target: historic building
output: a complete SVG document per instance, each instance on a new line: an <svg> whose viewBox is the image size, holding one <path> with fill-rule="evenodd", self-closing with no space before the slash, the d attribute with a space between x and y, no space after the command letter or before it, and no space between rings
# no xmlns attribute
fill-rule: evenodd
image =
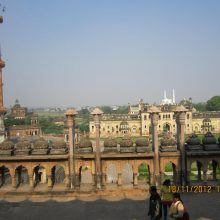
<svg viewBox="0 0 220 220"><path fill-rule="evenodd" d="M27 108L25 107L21 107L21 105L19 103L18 99L16 99L15 104L11 109L11 117L13 117L15 119L22 119L26 117L28 112Z"/></svg>
<svg viewBox="0 0 220 220"><path fill-rule="evenodd" d="M133 106L129 106L129 110L128 114L104 114L101 120L101 137L115 136L121 137L125 134L128 134L132 136L149 136L151 130L150 115L148 111L152 106L148 104L144 104L141 99L139 105ZM220 133L220 112L198 112L190 105L186 106L187 111L185 117L185 133L188 134L194 133L199 134L204 134L208 131L215 133ZM175 120L176 120L175 112L174 111L177 105L173 103L175 99L173 99L171 103L171 99L167 99L166 95L162 102L163 104L156 106L160 109L158 125L158 132L162 133L166 131L174 133L177 131L176 124ZM92 118L90 120L90 138L95 136L94 122Z"/></svg>
<svg viewBox="0 0 220 220"><path fill-rule="evenodd" d="M157 106L151 106L140 103L135 107L130 106L129 115L104 115L100 109L96 108L91 112L91 135L95 136L95 141L83 138L76 141L75 132L75 120L77 113L75 109L69 109L65 114L68 134L66 137L68 142L48 141L41 138L29 140L25 138L8 139L4 140L4 130L3 117L6 111L3 104L2 81L2 70L4 63L0 58L0 134L2 138L0 142L0 196L15 196L23 194L44 196L51 193L66 196L77 195L81 190L94 191L101 194L105 189L112 194L112 190L131 190L138 189L147 190L150 185L155 185L159 188L164 179L171 179L173 184L171 188L172 192L209 192L211 186L219 186L220 180L220 138L216 138L210 131L219 132L219 113L207 113L203 115L199 113L194 118L192 109L180 105L168 104ZM124 136L120 142L112 138L106 139L102 144L99 137L111 134ZM194 134L186 141L185 134L194 132L206 133L202 141ZM134 143L129 135L138 135L146 136L138 139ZM164 130L168 132L159 140L159 133ZM152 137L152 144L146 137L151 131ZM35 116L31 123L38 123ZM0 15L0 24L3 20ZM70 194L63 194L64 191ZM195 183L196 187L192 187Z"/></svg>

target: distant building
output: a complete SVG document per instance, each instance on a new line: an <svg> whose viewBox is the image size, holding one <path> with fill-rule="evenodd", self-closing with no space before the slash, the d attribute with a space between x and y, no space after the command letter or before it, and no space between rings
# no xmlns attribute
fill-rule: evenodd
<svg viewBox="0 0 220 220"><path fill-rule="evenodd" d="M129 109L128 114L104 114L102 117L100 127L101 137L115 136L121 137L127 134L133 136L147 136L151 134L151 122L150 115L148 111L151 106L152 105L146 104L145 105L141 99L138 105L132 106L129 103ZM204 134L209 131L213 133L220 133L220 112L196 112L194 108L193 109L190 101L189 105L185 105L187 111L185 117L185 133L188 134L194 133L199 134ZM176 116L174 110L177 105L172 103L175 103L175 96L173 91L173 99L167 99L165 94L163 101L162 99L161 105L156 106L162 111L159 113L158 128L158 134L162 133L165 131L176 133L177 132L176 121ZM93 118L90 118L90 137L95 137L95 126Z"/></svg>
<svg viewBox="0 0 220 220"><path fill-rule="evenodd" d="M27 115L28 110L27 109L26 107L21 107L21 105L19 103L18 99L16 99L15 104L11 109L11 116L15 119L22 119L26 117Z"/></svg>
<svg viewBox="0 0 220 220"><path fill-rule="evenodd" d="M161 102L161 105L172 105L176 104L175 101L175 92L173 88L172 95L172 99L167 98L166 91L164 91L164 97Z"/></svg>

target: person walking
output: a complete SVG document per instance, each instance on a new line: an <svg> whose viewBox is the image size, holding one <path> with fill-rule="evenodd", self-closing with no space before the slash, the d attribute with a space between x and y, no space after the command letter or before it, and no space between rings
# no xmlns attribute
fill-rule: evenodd
<svg viewBox="0 0 220 220"><path fill-rule="evenodd" d="M151 186L150 189L150 194L151 194L150 198L149 207L148 216L150 216L150 219L153 220L160 220L162 215L161 200L160 196L157 192L157 190L156 186Z"/></svg>
<svg viewBox="0 0 220 220"><path fill-rule="evenodd" d="M168 209L171 205L173 201L173 194L170 190L171 181L168 179L166 179L163 183L163 184L160 191L161 198L162 204L163 216L163 220L167 220L167 213Z"/></svg>
<svg viewBox="0 0 220 220"><path fill-rule="evenodd" d="M174 193L173 196L173 203L172 203L170 208L169 211L169 220L189 220L189 215L185 208L183 203L182 201L179 193Z"/></svg>

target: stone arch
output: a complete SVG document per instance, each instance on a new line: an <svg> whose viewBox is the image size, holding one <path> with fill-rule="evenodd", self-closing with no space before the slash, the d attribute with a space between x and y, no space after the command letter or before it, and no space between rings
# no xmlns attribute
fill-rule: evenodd
<svg viewBox="0 0 220 220"><path fill-rule="evenodd" d="M166 123L163 124L163 131L166 132L170 132L171 130L171 124L166 122Z"/></svg>
<svg viewBox="0 0 220 220"><path fill-rule="evenodd" d="M208 182L210 180L212 181L219 180L220 178L219 164L217 160L213 159L214 160L210 160L207 164L207 178Z"/></svg>
<svg viewBox="0 0 220 220"><path fill-rule="evenodd" d="M46 184L47 182L47 171L45 167L41 165L37 165L39 166L35 166L33 170L34 183L35 185L40 184Z"/></svg>
<svg viewBox="0 0 220 220"><path fill-rule="evenodd" d="M133 184L133 168L131 163L127 162L128 163L124 163L122 170L122 184L127 185L131 184L132 182Z"/></svg>
<svg viewBox="0 0 220 220"><path fill-rule="evenodd" d="M200 133L200 126L197 122L194 126L194 131L192 132L196 133Z"/></svg>
<svg viewBox="0 0 220 220"><path fill-rule="evenodd" d="M191 161L190 166L190 170L189 179L191 183L198 181L202 181L203 179L203 173L204 163L203 163L199 160L193 160L195 161Z"/></svg>
<svg viewBox="0 0 220 220"><path fill-rule="evenodd" d="M138 184L150 184L150 166L145 162L141 162L143 163L138 164Z"/></svg>
<svg viewBox="0 0 220 220"><path fill-rule="evenodd" d="M7 167L3 165L3 166L0 167L0 187L7 186L7 185L11 185L12 181L11 175L10 173L10 169Z"/></svg>
<svg viewBox="0 0 220 220"><path fill-rule="evenodd" d="M117 183L118 178L117 167L114 163L109 163L106 168L106 175L107 177L106 182L109 183Z"/></svg>
<svg viewBox="0 0 220 220"><path fill-rule="evenodd" d="M172 161L172 160L168 162L164 165L162 172L161 180L162 182L166 180L167 179L168 179L175 184L178 182L178 175L177 177L178 168L175 162L176 161Z"/></svg>
<svg viewBox="0 0 220 220"><path fill-rule="evenodd" d="M66 175L65 172L65 167L61 165L56 165L51 168L52 178L52 182L53 186L55 184L61 184L65 182Z"/></svg>
<svg viewBox="0 0 220 220"><path fill-rule="evenodd" d="M80 165L79 172L79 182L82 184L91 184L93 183L92 172L92 168L90 166L86 165L82 165L81 167Z"/></svg>
<svg viewBox="0 0 220 220"><path fill-rule="evenodd" d="M29 183L29 179L28 170L25 166L21 165L20 164L17 168L16 166L15 172L16 184L17 188L19 186L25 185Z"/></svg>

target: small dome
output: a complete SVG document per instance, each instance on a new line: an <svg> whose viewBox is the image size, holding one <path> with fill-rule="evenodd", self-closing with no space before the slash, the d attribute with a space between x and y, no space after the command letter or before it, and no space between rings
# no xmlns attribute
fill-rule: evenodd
<svg viewBox="0 0 220 220"><path fill-rule="evenodd" d="M16 145L16 148L19 149L26 149L30 148L31 144L29 141L25 140L23 140L19 141Z"/></svg>
<svg viewBox="0 0 220 220"><path fill-rule="evenodd" d="M123 137L120 143L120 147L132 147L133 145L133 143L130 137Z"/></svg>
<svg viewBox="0 0 220 220"><path fill-rule="evenodd" d="M172 146L177 144L176 140L173 138L171 133L165 133L162 139L161 140L161 146Z"/></svg>
<svg viewBox="0 0 220 220"><path fill-rule="evenodd" d="M138 138L135 143L136 143L136 146L149 146L149 140L146 138Z"/></svg>
<svg viewBox="0 0 220 220"><path fill-rule="evenodd" d="M48 142L47 141L43 139L44 140L40 139L42 140L37 140L34 144L34 148L37 149L44 149L48 148Z"/></svg>
<svg viewBox="0 0 220 220"><path fill-rule="evenodd" d="M216 142L217 142L215 137L214 136L211 132L207 132L204 136L203 141L202 139L203 144L216 144Z"/></svg>
<svg viewBox="0 0 220 220"><path fill-rule="evenodd" d="M0 150L9 150L13 149L14 145L14 143L10 141L5 141L1 143L0 144Z"/></svg>
<svg viewBox="0 0 220 220"><path fill-rule="evenodd" d="M107 138L104 142L104 147L117 147L117 141L115 139L109 138L108 140Z"/></svg>
<svg viewBox="0 0 220 220"><path fill-rule="evenodd" d="M92 142L88 139L81 139L79 145L79 147L92 147Z"/></svg>
<svg viewBox="0 0 220 220"><path fill-rule="evenodd" d="M57 149L62 148L66 148L66 143L63 141L56 141L52 142L52 148Z"/></svg>
<svg viewBox="0 0 220 220"><path fill-rule="evenodd" d="M192 134L187 141L187 144L190 145L200 145L200 140L196 134Z"/></svg>

